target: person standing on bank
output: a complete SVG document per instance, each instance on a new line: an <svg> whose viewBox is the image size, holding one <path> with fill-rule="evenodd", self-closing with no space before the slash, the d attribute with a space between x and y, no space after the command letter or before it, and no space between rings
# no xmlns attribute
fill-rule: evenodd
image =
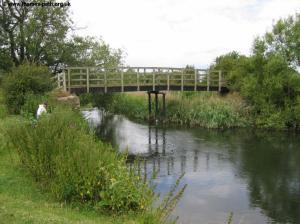
<svg viewBox="0 0 300 224"><path fill-rule="evenodd" d="M39 105L37 112L37 120L42 114L47 113L47 108L48 104L49 103L45 102L44 103Z"/></svg>

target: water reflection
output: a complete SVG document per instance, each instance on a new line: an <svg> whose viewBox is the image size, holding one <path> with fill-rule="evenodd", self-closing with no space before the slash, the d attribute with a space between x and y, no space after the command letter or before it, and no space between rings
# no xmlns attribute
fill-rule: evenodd
<svg viewBox="0 0 300 224"><path fill-rule="evenodd" d="M174 213L179 216L182 223L224 223L230 212L234 212L234 223L300 223L300 140L299 135L293 135L289 133L271 133L259 131L238 130L216 131L200 129L180 129L148 126L134 123L121 116L112 116L100 111L85 111L85 116L89 118L97 133L102 139L110 142L121 151L127 150L130 155L138 155L143 158L138 165L146 173L158 172L158 177L156 181L159 190L163 195L182 172L186 173L183 182L188 184L187 190Z"/></svg>

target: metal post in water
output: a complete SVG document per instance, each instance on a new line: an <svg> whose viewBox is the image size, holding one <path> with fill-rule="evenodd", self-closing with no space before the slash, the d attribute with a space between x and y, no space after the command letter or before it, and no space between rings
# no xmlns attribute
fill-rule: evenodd
<svg viewBox="0 0 300 224"><path fill-rule="evenodd" d="M158 112L158 92L155 92L155 120L157 118Z"/></svg>
<svg viewBox="0 0 300 224"><path fill-rule="evenodd" d="M166 94L164 93L162 93L163 101L163 116L165 119L166 115L166 110L165 97Z"/></svg>

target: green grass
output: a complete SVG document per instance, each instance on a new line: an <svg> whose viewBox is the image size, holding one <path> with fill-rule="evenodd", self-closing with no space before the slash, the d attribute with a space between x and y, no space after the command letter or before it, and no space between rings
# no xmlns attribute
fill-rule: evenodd
<svg viewBox="0 0 300 224"><path fill-rule="evenodd" d="M8 142L8 140L4 134L8 127L29 122L24 117L5 114L0 120L0 224L5 223L105 223L156 223L152 220L157 220L154 214L149 214L132 212L122 213L114 213L97 210L92 209L86 206L60 202L48 191L41 187L41 183L37 182L24 166L20 163L20 157L17 152ZM0 107L6 108L2 100L1 88L0 91Z"/></svg>
<svg viewBox="0 0 300 224"><path fill-rule="evenodd" d="M110 146L102 143L94 138L95 136L89 131L87 123L75 112L69 108L60 106L35 122L23 116L9 115L6 111L0 119L0 223L142 223L173 223L168 217L185 190L186 186L178 191L178 182L159 206L153 207L156 197L151 186L145 182L132 170L128 170L125 164L125 157L116 153ZM0 107L6 108L3 102L2 94L0 88ZM101 157L96 153L101 152ZM74 136L80 137L75 140Z"/></svg>

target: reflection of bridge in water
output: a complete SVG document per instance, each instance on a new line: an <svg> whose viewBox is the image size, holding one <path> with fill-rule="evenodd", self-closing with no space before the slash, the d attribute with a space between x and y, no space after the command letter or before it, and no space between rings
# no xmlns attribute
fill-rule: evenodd
<svg viewBox="0 0 300 224"><path fill-rule="evenodd" d="M145 155L140 155L136 165L141 172L149 174L155 173L159 176L166 176L176 174L180 174L190 172L197 172L201 169L202 170L208 170L211 158L211 153L217 156L216 159L222 159L223 157L221 153L203 152L198 149L192 150L167 150L170 146L167 142L166 133L166 129L160 129L155 126L149 126L148 137L148 153ZM132 169L133 165L133 159L136 156L129 155L129 165ZM201 162L201 166L199 165Z"/></svg>
<svg viewBox="0 0 300 224"><path fill-rule="evenodd" d="M185 173L206 171L210 169L210 164L218 162L220 160L224 159L224 154L222 151L213 149L203 143L199 142L187 132L174 132L168 128L168 130L163 127L138 125L131 122L121 116L112 116L103 110L86 112L86 118L91 119L90 123L97 126L96 133L98 135L104 140L108 140L122 152L126 152L128 149L128 156L129 166L133 166L133 159L138 156L137 166L144 172L151 173L156 172L161 176ZM137 144L132 144L133 142L137 142Z"/></svg>
<svg viewBox="0 0 300 224"><path fill-rule="evenodd" d="M261 131L251 131L243 129L222 131L196 129L190 130L179 129L150 127L132 122L121 116L107 116L96 111L85 112L85 114L97 128L97 134L105 138L123 153L128 149L130 155L140 154L140 160L137 164L142 172L147 172L149 178L153 172L157 172L158 177L155 181L159 192L168 192L169 188L182 172L186 173L183 182L188 184L187 191L181 201L178 214L184 222L198 223L200 219L205 223L212 222L221 224L220 220L225 220L230 211L234 212L236 221L245 218L244 223L300 223L299 211L300 207L299 171L300 157L300 139L298 134L284 133L280 132L272 133ZM128 166L134 166L130 162Z"/></svg>

